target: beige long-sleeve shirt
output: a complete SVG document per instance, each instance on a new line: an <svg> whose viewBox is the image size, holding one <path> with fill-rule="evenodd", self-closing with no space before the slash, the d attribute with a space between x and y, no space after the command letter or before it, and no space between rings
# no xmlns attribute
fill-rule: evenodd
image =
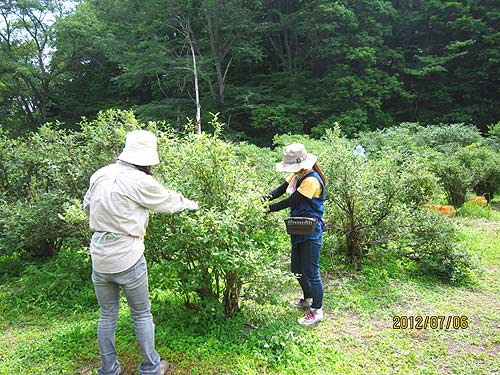
<svg viewBox="0 0 500 375"><path fill-rule="evenodd" d="M89 217L89 227L93 232L90 248L93 268L98 272L107 273L118 273L130 268L142 255L144 251L144 235L148 224L149 210L166 213L174 213L185 209L198 210L198 204L184 197L180 194L166 189L151 176L122 161L117 162L100 169L93 174L90 180L90 186L85 195L83 204L86 212Z"/></svg>

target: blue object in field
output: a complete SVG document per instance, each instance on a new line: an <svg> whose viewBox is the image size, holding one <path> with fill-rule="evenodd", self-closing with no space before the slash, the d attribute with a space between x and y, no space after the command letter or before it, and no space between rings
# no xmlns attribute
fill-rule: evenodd
<svg viewBox="0 0 500 375"><path fill-rule="evenodd" d="M361 157L366 158L366 152L364 148L360 145L357 145L354 151L354 154L358 156L363 156Z"/></svg>

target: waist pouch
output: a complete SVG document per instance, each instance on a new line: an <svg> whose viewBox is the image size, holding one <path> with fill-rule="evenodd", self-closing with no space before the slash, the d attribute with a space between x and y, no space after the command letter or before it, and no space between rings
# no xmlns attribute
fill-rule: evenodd
<svg viewBox="0 0 500 375"><path fill-rule="evenodd" d="M303 217L290 217L285 220L286 229L288 234L293 234L295 235L300 234L304 235L313 234L316 232L317 223L318 219L317 218Z"/></svg>

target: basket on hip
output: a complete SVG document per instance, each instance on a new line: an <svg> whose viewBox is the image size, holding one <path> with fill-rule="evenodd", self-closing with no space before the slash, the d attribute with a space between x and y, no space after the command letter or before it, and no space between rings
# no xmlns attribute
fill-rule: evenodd
<svg viewBox="0 0 500 375"><path fill-rule="evenodd" d="M296 235L297 234L305 235L310 234L314 234L316 231L317 218L303 217L292 217L285 219L285 222L287 233Z"/></svg>

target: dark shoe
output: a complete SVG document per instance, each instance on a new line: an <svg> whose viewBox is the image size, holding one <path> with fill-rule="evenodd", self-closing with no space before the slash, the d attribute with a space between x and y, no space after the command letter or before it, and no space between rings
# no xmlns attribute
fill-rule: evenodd
<svg viewBox="0 0 500 375"><path fill-rule="evenodd" d="M169 365L167 361L165 360L161 360L160 362L160 366L159 375L164 375L167 371L169 369Z"/></svg>

